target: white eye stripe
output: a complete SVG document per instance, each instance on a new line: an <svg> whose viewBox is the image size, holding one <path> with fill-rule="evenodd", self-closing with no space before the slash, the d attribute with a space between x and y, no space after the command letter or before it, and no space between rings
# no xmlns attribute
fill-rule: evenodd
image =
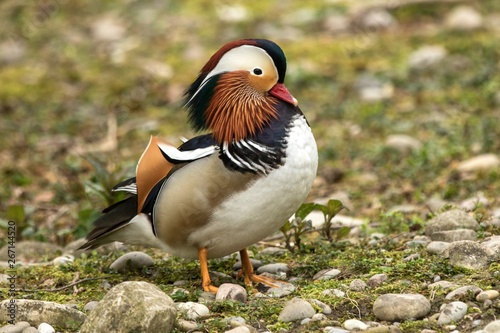
<svg viewBox="0 0 500 333"><path fill-rule="evenodd" d="M264 73L263 67L271 63L277 78L278 76L278 71L271 56L263 49L252 45L241 45L243 46L236 47L230 50L223 55L213 70L209 72L202 82L197 90L190 99L187 104L192 100L211 78L219 74L240 70L246 70L252 73L254 69L259 68Z"/></svg>

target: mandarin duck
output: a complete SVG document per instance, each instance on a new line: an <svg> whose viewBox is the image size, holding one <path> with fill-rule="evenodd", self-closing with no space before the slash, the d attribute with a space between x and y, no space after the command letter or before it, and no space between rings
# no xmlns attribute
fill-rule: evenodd
<svg viewBox="0 0 500 333"><path fill-rule="evenodd" d="M185 106L194 130L206 130L210 133L198 136L175 147L153 136L137 164L136 176L115 186L114 191L124 191L130 194L127 198L105 209L102 216L97 219L82 249L91 249L113 241L156 247L177 256L199 260L203 290L216 293L217 289L210 281L207 259L221 257L239 251L245 285L262 282L273 287L275 281L255 274L246 249L279 229L304 201L316 175L318 160L316 143L307 120L299 108L298 103L284 85L287 63L282 49L272 41L261 39L244 39L227 43L211 57L185 94Z"/></svg>

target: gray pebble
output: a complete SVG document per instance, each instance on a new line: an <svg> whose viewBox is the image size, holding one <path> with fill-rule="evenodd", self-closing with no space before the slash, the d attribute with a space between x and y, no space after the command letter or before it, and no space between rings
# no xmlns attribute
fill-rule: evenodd
<svg viewBox="0 0 500 333"><path fill-rule="evenodd" d="M204 305L199 303L191 302L187 302L183 303L177 303L176 306L177 308L180 312L185 314L187 318L191 320L195 320L200 317L208 315L210 312L208 308Z"/></svg>
<svg viewBox="0 0 500 333"><path fill-rule="evenodd" d="M500 332L500 320L497 320L490 323L484 328L484 332L487 333L496 333Z"/></svg>
<svg viewBox="0 0 500 333"><path fill-rule="evenodd" d="M428 222L425 228L425 234L431 237L432 240L435 240L433 236L435 232L450 230L463 229L477 230L479 226L478 222L472 217L462 210L455 209L440 214L435 217Z"/></svg>
<svg viewBox="0 0 500 333"><path fill-rule="evenodd" d="M447 249L450 244L451 243L439 241L433 241L428 244L426 249L427 251L428 252L432 254L440 254Z"/></svg>
<svg viewBox="0 0 500 333"><path fill-rule="evenodd" d="M24 328L17 327L16 325L9 324L0 328L0 332L5 333L20 333L22 332Z"/></svg>
<svg viewBox="0 0 500 333"><path fill-rule="evenodd" d="M418 70L422 70L430 68L438 64L446 57L447 53L446 49L440 45L427 45L418 49L411 53L408 60L408 64L411 69Z"/></svg>
<svg viewBox="0 0 500 333"><path fill-rule="evenodd" d="M445 295L445 299L449 300L458 299L470 293L476 294L481 292L483 290L482 289L476 286L470 285L466 286L460 287Z"/></svg>
<svg viewBox="0 0 500 333"><path fill-rule="evenodd" d="M321 313L326 314L331 314L332 312L332 311L331 307L324 303L318 300L314 299L309 299L308 301L312 304L317 306L317 307L321 308Z"/></svg>
<svg viewBox="0 0 500 333"><path fill-rule="evenodd" d="M481 292L476 296L476 300L479 301L492 300L498 297L499 295L499 291L495 290L487 290Z"/></svg>
<svg viewBox="0 0 500 333"><path fill-rule="evenodd" d="M196 322L192 321L185 320L183 319L178 319L176 325L181 331L187 332L191 332L194 331L198 329L198 325Z"/></svg>
<svg viewBox="0 0 500 333"><path fill-rule="evenodd" d="M97 301L91 301L87 303L86 303L83 309L85 311L89 312L95 309L95 307L100 303Z"/></svg>
<svg viewBox="0 0 500 333"><path fill-rule="evenodd" d="M397 321L421 318L428 314L431 308L429 300L420 294L385 294L378 297L373 304L373 312L376 317L381 320L392 321Z"/></svg>
<svg viewBox="0 0 500 333"><path fill-rule="evenodd" d="M248 327L244 326L240 326L224 332L225 333L251 333L250 329Z"/></svg>
<svg viewBox="0 0 500 333"><path fill-rule="evenodd" d="M366 289L367 288L367 284L363 281L360 279L355 279L350 283L349 288L350 290L355 291L362 291Z"/></svg>
<svg viewBox="0 0 500 333"><path fill-rule="evenodd" d="M246 302L247 300L247 294L246 289L241 286L236 284L225 283L221 285L220 285L216 294L215 300L220 300L228 300L226 299L242 302Z"/></svg>
<svg viewBox="0 0 500 333"><path fill-rule="evenodd" d="M470 6L462 5L453 8L445 18L444 21L446 27L450 29L467 31L477 29L483 26L483 19L481 14L474 8Z"/></svg>
<svg viewBox="0 0 500 333"><path fill-rule="evenodd" d="M58 266L70 264L74 262L75 258L73 255L66 254L68 255L65 255L57 257L52 261L55 266Z"/></svg>
<svg viewBox="0 0 500 333"><path fill-rule="evenodd" d="M321 292L322 296L332 296L342 298L346 296L346 294L344 291L337 289L326 289Z"/></svg>
<svg viewBox="0 0 500 333"><path fill-rule="evenodd" d="M337 269L325 269L320 271L314 275L313 280L328 280L332 279L341 273L341 271Z"/></svg>
<svg viewBox="0 0 500 333"><path fill-rule="evenodd" d="M464 317L467 312L468 306L464 303L459 301L455 301L445 305L440 314L437 323L441 325L446 325L460 320Z"/></svg>
<svg viewBox="0 0 500 333"><path fill-rule="evenodd" d="M33 327L30 327L32 326L26 328L21 332L24 333L39 333L39 332L37 328Z"/></svg>
<svg viewBox="0 0 500 333"><path fill-rule="evenodd" d="M315 313L314 309L310 303L302 299L298 298L294 298L287 302L279 315L278 320L285 322L291 322L307 318L311 318Z"/></svg>
<svg viewBox="0 0 500 333"><path fill-rule="evenodd" d="M288 251L286 249L275 247L269 247L267 248L266 248L261 251L260 250L260 254L269 255L279 256L284 254Z"/></svg>
<svg viewBox="0 0 500 333"><path fill-rule="evenodd" d="M343 324L344 328L351 331L354 330L359 330L363 331L367 329L368 329L368 325L361 321L356 319L347 319Z"/></svg>
<svg viewBox="0 0 500 333"><path fill-rule="evenodd" d="M257 269L257 273L260 274L265 272L273 274L276 274L282 272L286 273L290 270L289 269L288 265L283 263L274 263L272 264L263 265Z"/></svg>
<svg viewBox="0 0 500 333"><path fill-rule="evenodd" d="M272 297L278 298L283 297L289 295L294 292L296 288L293 284L284 282L279 282L274 284L278 284L278 288L273 288L275 287L269 288L266 292L266 294Z"/></svg>
<svg viewBox="0 0 500 333"><path fill-rule="evenodd" d="M327 333L350 333L350 331L344 329L339 327L325 327L325 330L323 330Z"/></svg>
<svg viewBox="0 0 500 333"><path fill-rule="evenodd" d="M388 278L386 274L380 273L382 274L376 274L369 278L367 282L367 285L371 287L377 287L383 284Z"/></svg>
<svg viewBox="0 0 500 333"><path fill-rule="evenodd" d="M135 252L130 252L120 257L116 260L110 265L110 269L114 270L121 273L128 272L126 271L137 269L141 269L144 267L152 266L154 263L153 259L147 254L143 252L137 251L133 251Z"/></svg>
<svg viewBox="0 0 500 333"><path fill-rule="evenodd" d="M263 265L262 261L256 259L252 259L251 257L250 261L254 269L257 269ZM242 264L240 260L233 265L233 270L237 271L238 270L242 268Z"/></svg>
<svg viewBox="0 0 500 333"><path fill-rule="evenodd" d="M452 230L438 231L433 233L431 237L432 237L433 241L439 241L451 243L452 242L464 240L470 240L475 241L477 238L477 234L474 230L466 229L455 229L457 230Z"/></svg>
<svg viewBox="0 0 500 333"><path fill-rule="evenodd" d="M456 288L457 286L457 285L451 282L443 280L427 285L429 289L442 290Z"/></svg>
<svg viewBox="0 0 500 333"><path fill-rule="evenodd" d="M46 323L41 323L38 327L38 332L41 333L55 333L55 329L50 325Z"/></svg>
<svg viewBox="0 0 500 333"><path fill-rule="evenodd" d="M484 269L489 267L490 258L492 254L491 250L474 241L463 240L465 241L458 241L454 242L447 248L446 253L448 254L450 262L453 265L462 267L470 269Z"/></svg>

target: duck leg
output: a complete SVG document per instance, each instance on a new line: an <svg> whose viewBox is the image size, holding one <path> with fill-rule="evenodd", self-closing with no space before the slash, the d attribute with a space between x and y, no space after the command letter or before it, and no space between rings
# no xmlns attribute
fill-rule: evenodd
<svg viewBox="0 0 500 333"><path fill-rule="evenodd" d="M202 281L202 286L204 291L213 293L217 293L218 289L218 288L212 285L211 282L208 269L208 263L207 259L208 249L205 247L198 249L198 257L200 264L201 275Z"/></svg>
<svg viewBox="0 0 500 333"><path fill-rule="evenodd" d="M244 276L244 283L248 286L252 286L252 282L257 283L261 283L270 287L276 288L280 287L275 283L284 283L281 281L277 280L267 277L255 275L252 264L248 255L246 248L239 251L242 264L242 272Z"/></svg>

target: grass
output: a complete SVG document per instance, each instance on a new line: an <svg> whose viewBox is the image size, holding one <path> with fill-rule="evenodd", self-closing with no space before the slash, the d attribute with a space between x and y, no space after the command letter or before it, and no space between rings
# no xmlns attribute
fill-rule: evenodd
<svg viewBox="0 0 500 333"><path fill-rule="evenodd" d="M377 295L388 292L416 292L431 297L425 286L437 275L461 284L471 283L481 287L498 289L498 263L481 273L458 269L418 248L410 251L421 254L419 259L405 262L405 242L422 233L423 226L435 213L425 208L429 198L436 196L456 204L482 191L490 206L477 206L473 213L478 222L488 221L499 202L500 176L498 168L465 177L456 170L457 163L479 154L500 152L499 75L500 52L495 30L485 28L467 32L451 31L442 27L443 18L453 5L433 4L401 5L391 11L400 26L381 32L358 29L345 34L325 31L323 21L331 12L349 13L352 3L254 1L246 6L247 19L236 22L222 21L219 16L227 4L207 1L132 2L36 1L27 3L8 0L0 5L0 157L0 246L6 245L6 220L16 219L19 239L33 239L64 245L85 235L101 208L121 198L108 192L113 184L133 174L136 163L151 133L177 142L179 136L193 137L180 106L182 90L191 82L208 57L227 40L257 35L278 41L288 57L287 87L297 98L315 133L319 148L321 181L313 188L309 202L337 191L348 193L353 207L341 213L367 219L356 245L341 238L331 243L315 233L304 233L300 251L277 258L260 255L256 246L254 255L265 262L284 261L292 267L292 275L302 278L293 296L317 298L331 305L335 312L327 318L333 326L349 318L375 320L370 309ZM19 284L29 289L41 289L45 280L52 289L71 283L78 271L81 278L102 277L113 285L126 280L147 280L170 294L173 281L188 279L188 300L197 301L199 293L197 263L171 257L162 262L163 255L149 249L157 262L151 270L121 276L106 269L119 253L103 255L96 251L66 267L34 267L19 269ZM319 331L318 323L306 328L276 321L284 300L251 299L248 303L218 302L210 305L216 316L201 322L202 328L213 333L227 328L224 317L242 315L253 327L266 327L272 331ZM86 282L76 296L73 291L21 293L22 297L77 304L80 310L87 301L101 299L106 291L99 280ZM366 279L375 273L387 273L389 281L368 293L350 293L347 299L324 298L320 292L327 288L343 288L356 278ZM434 69L417 71L408 67L409 54L426 45L442 45L447 51L447 59ZM355 82L366 73L392 86L393 97L375 103L360 100ZM422 150L405 153L386 147L385 140L389 134L407 134L422 142ZM311 282L316 271L333 267L343 271L337 280ZM402 322L403 332L420 332L424 327L441 331L431 321ZM472 4L485 16L500 10L495 0ZM118 32L107 40L98 36L98 23L118 26ZM230 274L234 258L211 262L211 269ZM412 204L420 209L415 213L393 213L391 207ZM389 235L377 244L367 244L367 236L376 231ZM11 47L21 50L19 58L10 58L1 51ZM499 232L483 222L480 237ZM444 296L439 291L432 302L435 313ZM483 313L486 318L493 318L493 307Z"/></svg>

